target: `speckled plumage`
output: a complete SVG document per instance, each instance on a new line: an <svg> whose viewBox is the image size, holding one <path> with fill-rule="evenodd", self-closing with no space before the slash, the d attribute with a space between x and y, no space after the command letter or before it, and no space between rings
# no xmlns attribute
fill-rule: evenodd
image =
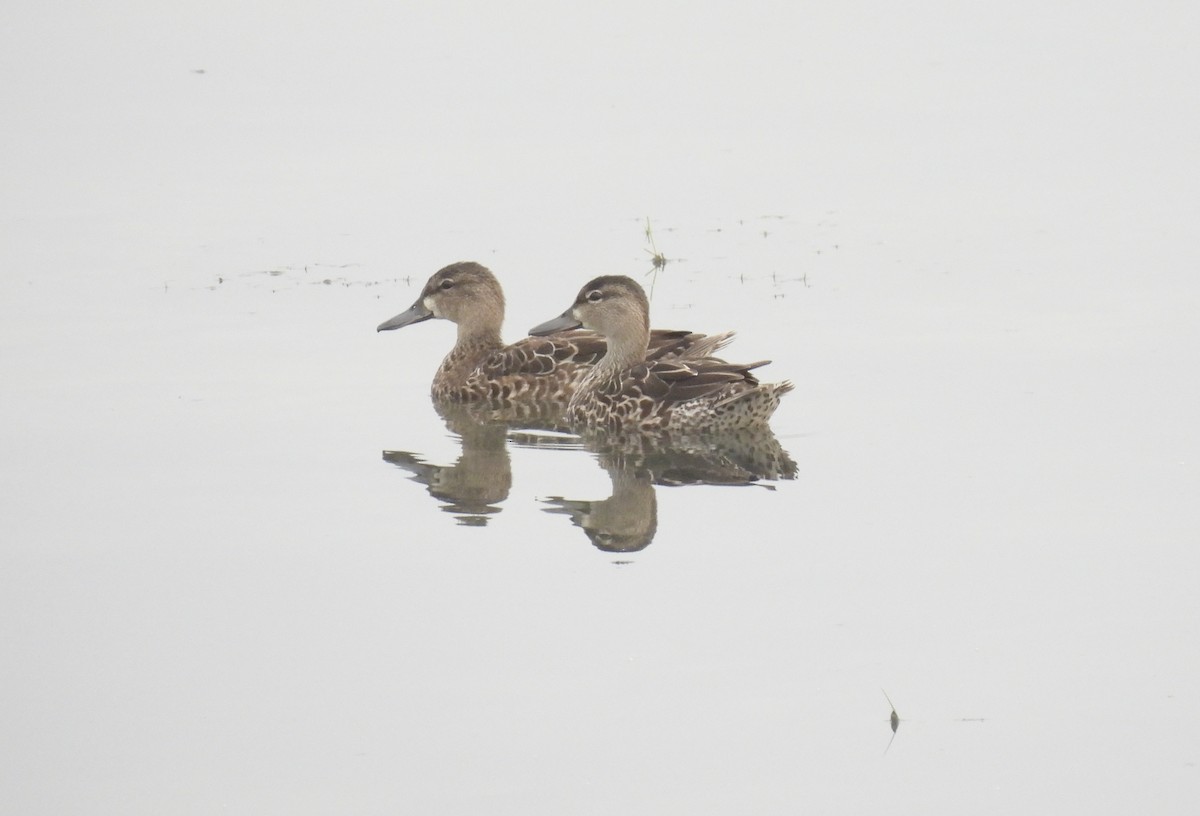
<svg viewBox="0 0 1200 816"><path fill-rule="evenodd" d="M534 402L565 407L576 387L596 363L604 357L608 346L602 336L592 331L561 331L545 337L528 337L506 346L500 335L505 305L503 293L494 275L480 263L460 262L439 270L429 279L415 303L406 311L379 325L378 331L392 330L433 318L449 319L458 326L457 342L439 366L431 386L432 397L439 401L514 403ZM731 339L732 333L705 335L679 330L655 330L650 337L649 357L658 360L710 356Z"/></svg>
<svg viewBox="0 0 1200 816"><path fill-rule="evenodd" d="M721 432L765 425L777 407L782 396L793 389L791 382L761 383L751 372L769 361L737 365L707 356L670 360L655 359L649 353L649 309L645 293L637 282L625 276L602 276L586 284L565 314L530 330L536 335L582 325L606 336L610 352L587 373L569 401L565 416L577 429L611 431L651 430Z"/></svg>

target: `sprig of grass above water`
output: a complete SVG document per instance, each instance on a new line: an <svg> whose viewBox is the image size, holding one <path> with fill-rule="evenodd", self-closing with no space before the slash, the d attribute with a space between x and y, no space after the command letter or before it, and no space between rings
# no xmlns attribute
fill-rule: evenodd
<svg viewBox="0 0 1200 816"><path fill-rule="evenodd" d="M652 269L645 274L653 275L650 288L649 297L652 301L655 286L659 271L664 271L668 262L668 258L658 250L654 238L650 218L647 216L645 220L645 227L644 232L648 245L644 250L651 255Z"/></svg>

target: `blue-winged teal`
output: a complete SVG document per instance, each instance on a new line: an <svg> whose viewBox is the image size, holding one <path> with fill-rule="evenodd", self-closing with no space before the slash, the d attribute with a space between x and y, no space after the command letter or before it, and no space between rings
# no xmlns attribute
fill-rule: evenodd
<svg viewBox="0 0 1200 816"><path fill-rule="evenodd" d="M506 346L500 337L505 305L502 289L491 271L476 262L461 262L444 267L429 279L415 303L407 310L379 325L377 331L393 330L433 318L447 319L457 324L457 342L441 364L432 382L432 395L436 400L461 401L483 400L500 403L529 401L566 404L574 389L596 362L605 356L606 346L603 336L591 331L546 332L547 337L528 337ZM649 337L649 356L653 359L709 356L730 340L733 334L705 335L684 331L656 330Z"/></svg>
<svg viewBox="0 0 1200 816"><path fill-rule="evenodd" d="M636 281L624 276L601 276L585 285L567 312L530 330L532 335L544 335L584 325L608 338L609 352L588 374L569 401L566 417L577 429L614 431L661 430L719 431L764 425L777 407L782 396L794 388L789 381L773 384L760 383L750 371L770 361L736 365L712 358L657 360L648 358L649 330L649 305L643 289Z"/></svg>

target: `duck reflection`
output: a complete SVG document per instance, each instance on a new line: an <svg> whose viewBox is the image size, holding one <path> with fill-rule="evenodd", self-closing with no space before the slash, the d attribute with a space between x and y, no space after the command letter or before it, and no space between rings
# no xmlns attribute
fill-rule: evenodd
<svg viewBox="0 0 1200 816"><path fill-rule="evenodd" d="M561 408L532 404L514 407L483 403L467 404L434 400L434 406L450 431L460 442L461 454L452 466L430 465L419 453L407 451L383 451L383 459L409 472L413 480L425 485L429 494L442 503L441 509L458 517L460 525L485 526L490 516L500 512L500 505L508 496L513 481L507 439L511 426L554 429L553 418L561 413Z"/></svg>
<svg viewBox="0 0 1200 816"><path fill-rule="evenodd" d="M612 483L612 495L607 499L596 501L572 500L554 496L545 500L551 506L545 512L567 514L575 525L581 528L594 546L604 552L621 553L635 552L645 548L653 540L657 527L657 499L652 480L646 471L606 467Z"/></svg>
<svg viewBox="0 0 1200 816"><path fill-rule="evenodd" d="M548 455L567 455L582 448L593 454L613 485L610 497L600 500L579 500L556 496L546 499L546 512L568 515L600 551L629 554L648 547L658 530L656 487L697 485L774 487L765 482L795 478L797 466L767 426L717 434L645 433L612 435L562 436L561 405L462 403L435 401L433 405L462 448L454 465L434 465L416 451L384 450L382 459L404 470L463 525L486 526L490 517L500 512L513 484L509 444L545 449Z"/></svg>
<svg viewBox="0 0 1200 816"><path fill-rule="evenodd" d="M796 478L796 465L768 428L763 427L716 435L643 434L584 438L584 446L596 455L601 466L609 474L613 493L606 499L595 501L574 500L561 497L548 498L546 512L570 515L573 523L584 531L594 546L605 552L628 553L642 550L651 543L658 527L656 486L710 485L771 487L762 481Z"/></svg>

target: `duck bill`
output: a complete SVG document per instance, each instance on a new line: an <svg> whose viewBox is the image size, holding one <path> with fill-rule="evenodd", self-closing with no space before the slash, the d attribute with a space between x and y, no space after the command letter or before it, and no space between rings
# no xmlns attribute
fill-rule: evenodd
<svg viewBox="0 0 1200 816"><path fill-rule="evenodd" d="M572 310L568 310L558 317L537 325L528 332L533 336L543 336L563 331L580 328L582 324L572 314Z"/></svg>
<svg viewBox="0 0 1200 816"><path fill-rule="evenodd" d="M395 316L380 324L377 328L378 332L393 330L424 321L434 317L433 312L425 306L422 299L418 299L409 309Z"/></svg>

